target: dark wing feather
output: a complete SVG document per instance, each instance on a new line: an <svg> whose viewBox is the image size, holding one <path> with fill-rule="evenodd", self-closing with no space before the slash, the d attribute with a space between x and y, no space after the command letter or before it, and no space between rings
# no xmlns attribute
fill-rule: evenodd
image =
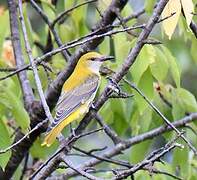
<svg viewBox="0 0 197 180"><path fill-rule="evenodd" d="M82 84L74 89L73 90L72 92L62 92L62 93L58 101L56 108L56 115L50 129L49 130L54 127L60 122L66 118L78 108L85 102L94 94L97 89L99 84L99 76L97 75L93 75L89 77L88 77Z"/></svg>

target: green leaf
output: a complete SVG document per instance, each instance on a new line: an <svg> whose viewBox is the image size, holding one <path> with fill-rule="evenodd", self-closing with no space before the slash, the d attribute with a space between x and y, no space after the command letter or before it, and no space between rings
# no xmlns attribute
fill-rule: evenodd
<svg viewBox="0 0 197 180"><path fill-rule="evenodd" d="M149 139L148 141L144 141L139 144L137 144L131 148L130 162L133 163L137 163L142 160L144 159L147 154L149 150L150 144L151 146L151 142Z"/></svg>
<svg viewBox="0 0 197 180"><path fill-rule="evenodd" d="M8 90L6 94L7 94L7 97L5 97L9 102L11 107L11 111L13 115L15 118L16 122L22 129L24 131L28 129L30 125L30 120L28 115L25 109L24 108L24 107L20 101L20 100L13 92Z"/></svg>
<svg viewBox="0 0 197 180"><path fill-rule="evenodd" d="M113 123L114 115L113 117L114 114L111 110L111 106L110 102L107 101L105 104L105 106L102 106L101 110L99 112L102 118L103 116L105 118L105 122L108 124L109 124Z"/></svg>
<svg viewBox="0 0 197 180"><path fill-rule="evenodd" d="M59 34L63 43L65 43L71 41L73 39L75 39L75 33L74 28L75 30L74 25L72 22L72 21L68 22L66 23L68 24L63 24L59 25Z"/></svg>
<svg viewBox="0 0 197 180"><path fill-rule="evenodd" d="M11 145L11 141L9 132L5 123L3 119L4 118L0 118L0 133L1 131L0 140L0 148L1 150L6 148ZM8 162L11 155L11 151L8 151L8 152L1 154L0 155L0 166L4 169L7 163Z"/></svg>
<svg viewBox="0 0 197 180"><path fill-rule="evenodd" d="M15 119L17 124L21 127L23 131L27 130L30 124L30 120L28 115L24 107L22 102L21 101L20 96L20 92L18 88L17 83L16 83L11 79L6 80L8 81L4 81L0 83L1 90L0 93L0 99L2 99L2 101L0 101L0 103L11 110L11 112Z"/></svg>
<svg viewBox="0 0 197 180"><path fill-rule="evenodd" d="M184 178L182 179L187 179L189 171L189 151L187 145L184 145L186 146L182 149L177 148L175 150L174 148L173 155L173 162L172 166L174 171L174 175L175 174L179 176Z"/></svg>
<svg viewBox="0 0 197 180"><path fill-rule="evenodd" d="M150 65L151 70L152 74L158 81L162 81L166 78L168 71L169 66L168 63L167 59L165 55L160 49L156 47L155 49L156 53L157 58L156 56L155 61L155 62Z"/></svg>
<svg viewBox="0 0 197 180"><path fill-rule="evenodd" d="M172 107L172 111L173 119L176 120L181 118L185 116L185 111L184 110L177 101L176 99L175 101L173 101Z"/></svg>
<svg viewBox="0 0 197 180"><path fill-rule="evenodd" d="M177 63L175 58L168 49L169 48L164 47L166 46L161 46L163 51L164 51L164 53L168 61L170 69L170 71L172 75L173 79L175 82L177 87L180 87L180 77L181 75L180 70Z"/></svg>
<svg viewBox="0 0 197 180"><path fill-rule="evenodd" d="M152 100L154 92L153 85L153 80L152 75L150 71L150 68L148 68L144 73L141 78L138 84L138 88L142 91L145 96L149 98L149 100ZM138 106L138 109L140 113L141 115L147 107L148 105L148 104L143 98L141 95L139 95L135 90L134 93L135 94L134 98Z"/></svg>
<svg viewBox="0 0 197 180"><path fill-rule="evenodd" d="M196 38L192 38L191 41L192 41L191 48L191 54L192 58L197 65L196 51L197 49L197 43Z"/></svg>
<svg viewBox="0 0 197 180"><path fill-rule="evenodd" d="M149 14L151 14L153 11L155 3L155 0L146 0L145 5L145 11Z"/></svg>
<svg viewBox="0 0 197 180"><path fill-rule="evenodd" d="M121 135L127 130L128 124L125 117L124 118L123 102L122 100L118 99L111 99L110 101L111 109L112 113L113 111L113 118L114 116L113 123L113 127L118 134ZM118 102L118 107L117 105Z"/></svg>
<svg viewBox="0 0 197 180"><path fill-rule="evenodd" d="M30 150L30 152L33 158L39 158L44 159L46 158L57 149L58 143L56 140L55 143L53 143L50 147L42 146L41 145L43 141L43 139L39 137L34 143Z"/></svg>
<svg viewBox="0 0 197 180"><path fill-rule="evenodd" d="M197 112L197 103L195 98L193 94L192 94L188 91L186 89L180 88L176 88L178 89L174 89L173 94L173 109L175 106L177 114L178 113L181 113L181 111L183 115L182 116L186 113L195 112Z"/></svg>
<svg viewBox="0 0 197 180"><path fill-rule="evenodd" d="M149 130L152 119L152 110L150 106L149 108L145 109L145 110L141 116L139 116L139 118L140 124L139 122L140 126L140 133L143 133L148 131Z"/></svg>
<svg viewBox="0 0 197 180"><path fill-rule="evenodd" d="M65 10L65 1L57 1L55 8L56 14L57 15Z"/></svg>
<svg viewBox="0 0 197 180"><path fill-rule="evenodd" d="M131 130L132 136L135 136L139 134L140 129L140 125L138 121L139 121L139 115L140 117L138 109L136 110L135 110L132 116L130 123Z"/></svg>
<svg viewBox="0 0 197 180"><path fill-rule="evenodd" d="M70 17L73 22L73 24L74 24L76 28L75 27L74 33L75 33L77 37L79 37L87 33L88 31L87 27L85 23L85 15L87 11L87 6L81 6L81 7L75 10L71 13Z"/></svg>
<svg viewBox="0 0 197 180"><path fill-rule="evenodd" d="M152 45L148 45L144 46L141 52L137 58L137 59L132 66L131 71L132 76L135 83L138 84L140 80L141 77L145 71L146 71L150 64L154 63L155 61L156 54L155 49Z"/></svg>
<svg viewBox="0 0 197 180"><path fill-rule="evenodd" d="M151 174L147 171L137 171L134 176L136 180L153 180L153 177L149 175ZM162 180L161 178L160 180ZM155 179L155 176L154 177Z"/></svg>
<svg viewBox="0 0 197 180"><path fill-rule="evenodd" d="M42 2L42 7L45 14L47 14L48 18L50 19L54 19L55 17L55 11L53 7L50 3L44 2Z"/></svg>
<svg viewBox="0 0 197 180"><path fill-rule="evenodd" d="M155 168L161 171L166 172L167 172L171 174L175 174L173 172L171 163L169 163L165 161L165 163L162 163L158 162L154 163L154 167L157 167ZM169 176L166 176L162 174L158 174L154 176L154 180L173 180L175 179Z"/></svg>
<svg viewBox="0 0 197 180"><path fill-rule="evenodd" d="M123 34L117 34L116 36L112 36L112 37L114 41L115 46L116 44L115 49L115 58L117 62L118 65L120 66L125 58L126 58L129 52L129 50L131 46L132 42L128 41L125 35Z"/></svg>
<svg viewBox="0 0 197 180"><path fill-rule="evenodd" d="M99 0L98 3L98 7L101 12L104 12L110 4L111 4L112 0Z"/></svg>

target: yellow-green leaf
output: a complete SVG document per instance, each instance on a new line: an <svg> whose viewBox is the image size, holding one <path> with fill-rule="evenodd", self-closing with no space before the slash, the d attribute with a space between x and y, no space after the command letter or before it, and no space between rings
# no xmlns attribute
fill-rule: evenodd
<svg viewBox="0 0 197 180"><path fill-rule="evenodd" d="M169 49L164 46L161 46L163 51L164 51L164 53L168 61L170 69L170 71L172 75L173 79L175 82L177 87L180 87L180 79L181 73L178 65L175 58L169 50Z"/></svg>
<svg viewBox="0 0 197 180"><path fill-rule="evenodd" d="M107 7L111 4L112 0L99 0L98 3L98 7L100 11L102 11L106 10Z"/></svg>
<svg viewBox="0 0 197 180"><path fill-rule="evenodd" d="M193 94L188 91L187 90L182 88L179 88L175 90L177 98L179 99L181 105L185 110L187 112L197 112L197 102Z"/></svg>
<svg viewBox="0 0 197 180"><path fill-rule="evenodd" d="M147 0L145 3L145 9L148 14L151 14L154 8L155 2L155 0Z"/></svg>
<svg viewBox="0 0 197 180"><path fill-rule="evenodd" d="M141 77L145 71L146 71L150 64L154 63L155 61L156 54L155 49L152 45L148 45L144 46L142 50L137 59L133 65L131 69L131 73L134 81L137 85L138 84L141 78Z"/></svg>
<svg viewBox="0 0 197 180"><path fill-rule="evenodd" d="M139 82L138 87L144 94L146 96L151 100L152 100L153 96L153 79L152 75L150 71L150 68L148 68L143 74ZM138 109L140 113L141 116L142 114L146 108L147 108L148 104L141 95L140 95L136 92L134 91L135 96L134 97L135 100L138 106Z"/></svg>
<svg viewBox="0 0 197 180"><path fill-rule="evenodd" d="M8 147L11 143L10 135L9 133L6 125L2 118L0 118L0 133L1 131L0 140L0 149L4 149ZM2 167L4 169L8 161L11 154L10 150L9 152L3 153L5 154L0 154L0 167Z"/></svg>
<svg viewBox="0 0 197 180"><path fill-rule="evenodd" d="M165 52L162 52L159 48L155 48L157 56L155 59L155 62L152 64L150 66L152 74L158 81L162 81L166 78L168 71L169 66L168 61L164 53Z"/></svg>
<svg viewBox="0 0 197 180"><path fill-rule="evenodd" d="M173 33L174 32L178 22L179 17L181 13L181 5L180 0L169 0L169 1L165 7L162 13L161 17L163 18L167 18L167 19L163 20L162 24L163 26L164 31L169 38L170 40ZM170 16L174 13L175 13L171 18ZM166 17L170 17L168 18Z"/></svg>
<svg viewBox="0 0 197 180"><path fill-rule="evenodd" d="M192 0L181 0L181 2L184 13L188 27L189 27L192 20L193 14L192 13L194 9L194 6Z"/></svg>

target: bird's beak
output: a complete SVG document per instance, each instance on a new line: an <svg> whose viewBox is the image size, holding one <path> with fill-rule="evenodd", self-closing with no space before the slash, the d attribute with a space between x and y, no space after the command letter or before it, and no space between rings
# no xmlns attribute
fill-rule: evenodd
<svg viewBox="0 0 197 180"><path fill-rule="evenodd" d="M95 61L105 62L104 61L115 59L114 58L113 56L102 56L100 57L95 59Z"/></svg>

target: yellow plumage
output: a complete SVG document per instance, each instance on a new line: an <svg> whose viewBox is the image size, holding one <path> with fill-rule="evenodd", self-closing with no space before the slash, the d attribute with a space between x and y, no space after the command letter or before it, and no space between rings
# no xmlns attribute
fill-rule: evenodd
<svg viewBox="0 0 197 180"><path fill-rule="evenodd" d="M107 60L112 58L103 56L96 52L89 52L81 57L78 62L73 72L66 82L65 82L63 86L61 95L58 101L56 108L56 115L50 129L47 134L42 145L50 146L63 129L66 126L73 121L83 117L87 113L92 102L95 96L100 83L100 79L99 69L103 61Z"/></svg>

